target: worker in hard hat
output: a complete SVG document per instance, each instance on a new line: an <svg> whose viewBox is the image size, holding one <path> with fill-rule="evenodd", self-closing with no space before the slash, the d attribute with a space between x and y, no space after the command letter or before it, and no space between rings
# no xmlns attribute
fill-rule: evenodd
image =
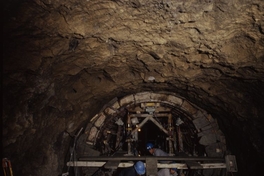
<svg viewBox="0 0 264 176"><path fill-rule="evenodd" d="M157 174L159 176L178 176L177 169L178 168L173 168L167 169L169 168L163 168L165 169L160 169Z"/></svg>
<svg viewBox="0 0 264 176"><path fill-rule="evenodd" d="M141 161L139 161L135 163L134 166L132 166L122 170L119 175L120 176L140 176L145 174L145 166L143 162Z"/></svg>
<svg viewBox="0 0 264 176"><path fill-rule="evenodd" d="M153 144L151 143L147 143L146 146L146 148L150 153L151 154L155 156L169 156L169 154L162 150L158 148L155 148ZM177 169L175 168L170 169L166 168L162 169L161 168L158 172L158 176L175 176L179 175L177 173ZM171 161L160 161L160 163L171 163Z"/></svg>
<svg viewBox="0 0 264 176"><path fill-rule="evenodd" d="M158 148L155 148L153 144L151 143L147 143L146 146L146 148L150 153L151 154L155 156L169 156L169 154Z"/></svg>

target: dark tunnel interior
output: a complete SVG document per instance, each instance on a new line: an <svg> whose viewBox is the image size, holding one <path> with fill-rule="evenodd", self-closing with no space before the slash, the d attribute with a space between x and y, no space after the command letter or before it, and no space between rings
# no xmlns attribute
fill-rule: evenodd
<svg viewBox="0 0 264 176"><path fill-rule="evenodd" d="M8 176L42 176L46 175L63 176L118 176L120 172L133 165L138 160L143 161L146 168L146 176L157 175L161 168L177 168L177 176L258 176L264 165L264 6L264 0L75 0L8 0L1 3L3 14L1 87L2 97L2 166L1 175ZM146 147L149 142L169 155L162 160L150 154ZM160 162L169 158L170 163Z"/></svg>

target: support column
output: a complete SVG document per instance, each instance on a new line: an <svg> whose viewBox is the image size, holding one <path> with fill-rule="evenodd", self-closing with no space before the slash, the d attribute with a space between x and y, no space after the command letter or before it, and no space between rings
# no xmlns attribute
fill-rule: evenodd
<svg viewBox="0 0 264 176"><path fill-rule="evenodd" d="M168 132L169 138L168 136L169 148L169 155L173 155L174 151L173 153L173 138L174 128L172 124L172 116L173 115L169 114L168 119Z"/></svg>
<svg viewBox="0 0 264 176"><path fill-rule="evenodd" d="M180 127L181 126L177 126L178 140L179 145L178 143L179 148L179 152L183 152L183 147L182 134Z"/></svg>
<svg viewBox="0 0 264 176"><path fill-rule="evenodd" d="M153 158L146 158L146 175L149 176L157 176L157 170L158 172L157 163L157 159Z"/></svg>
<svg viewBox="0 0 264 176"><path fill-rule="evenodd" d="M128 137L127 141L128 149L128 153L126 154L131 155L132 155L131 142L131 137L132 127L130 114L128 114L127 121L127 133L129 137Z"/></svg>

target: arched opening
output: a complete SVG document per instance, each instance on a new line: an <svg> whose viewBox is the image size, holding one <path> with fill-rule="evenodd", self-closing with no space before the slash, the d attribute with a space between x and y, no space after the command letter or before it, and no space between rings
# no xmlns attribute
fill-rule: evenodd
<svg viewBox="0 0 264 176"><path fill-rule="evenodd" d="M145 156L149 155L145 148L146 142L153 142L155 146L165 151L171 156L183 156L202 157L206 156L213 157L225 157L227 149L225 141L225 137L219 128L216 120L212 116L202 109L186 100L171 93L163 93L143 92L124 97L120 99L116 98L103 107L101 111L92 118L86 127L85 132L80 136L81 140L78 143L76 152L79 157L86 156L113 156L117 155L128 156ZM224 167L222 165L213 169L207 169L204 173L205 176L218 175L223 172L220 168ZM110 175L115 175L115 169L111 168ZM195 174L193 171L186 171L190 176ZM92 174L82 170L85 175L94 175ZM184 165L182 168L188 169ZM202 173L204 171L198 170Z"/></svg>

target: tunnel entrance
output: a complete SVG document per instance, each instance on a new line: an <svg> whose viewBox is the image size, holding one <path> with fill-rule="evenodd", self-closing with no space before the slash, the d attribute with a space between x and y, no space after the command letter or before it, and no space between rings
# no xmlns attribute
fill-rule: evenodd
<svg viewBox="0 0 264 176"><path fill-rule="evenodd" d="M182 157L216 157L221 158L225 157L227 149L224 135L219 128L216 120L204 110L184 99L172 93L163 93L144 92L135 94L120 98L115 98L103 107L101 111L92 118L86 127L83 134L79 138L75 148L76 160L84 162L88 157L99 156L113 157L118 156L126 157L132 161L136 159L141 160L150 156L145 147L147 142L152 142L157 147L167 152L169 156ZM182 174L188 175L197 175L199 170L200 175L210 176L217 175L225 175L226 163L210 163L210 167L206 166L207 161L197 162L192 166L177 159L176 166ZM107 161L99 163L94 160L93 164L89 161L93 169L81 169L90 164L86 160L86 164L74 162L68 163L68 166L76 166L75 170L77 169L76 173L89 176L94 175L100 170L100 174L117 175L120 163L118 163L114 166L109 167L109 163L116 163L112 161ZM158 168L157 166L156 169L151 175L156 173ZM190 171L193 167L197 172ZM126 162L122 167L128 166ZM124 161L127 158L119 158ZM149 169L149 173L154 170ZM166 166L158 166L161 168Z"/></svg>

